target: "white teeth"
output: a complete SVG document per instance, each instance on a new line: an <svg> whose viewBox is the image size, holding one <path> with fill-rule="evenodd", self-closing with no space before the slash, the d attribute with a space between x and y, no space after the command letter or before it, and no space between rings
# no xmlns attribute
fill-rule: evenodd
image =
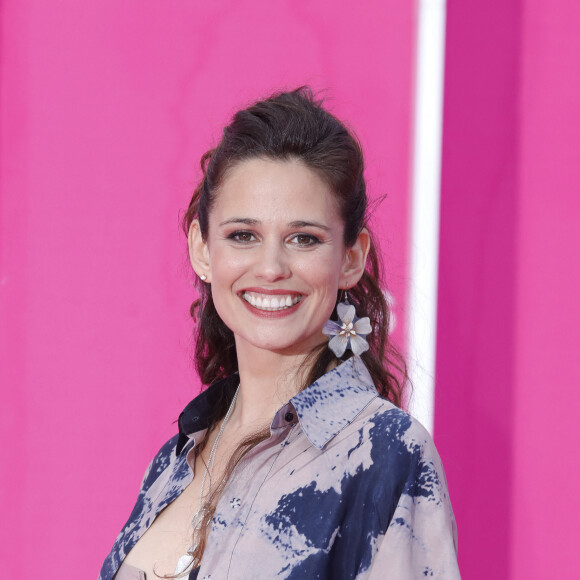
<svg viewBox="0 0 580 580"><path fill-rule="evenodd" d="M281 295L277 297L271 296L270 297L253 293L244 292L242 296L245 300L253 306L259 309L269 311L274 311L283 310L296 304L303 298L299 295Z"/></svg>

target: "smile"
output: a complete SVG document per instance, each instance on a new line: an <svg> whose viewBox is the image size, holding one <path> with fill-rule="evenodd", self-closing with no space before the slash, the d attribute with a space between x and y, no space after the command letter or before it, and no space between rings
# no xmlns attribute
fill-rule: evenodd
<svg viewBox="0 0 580 580"><path fill-rule="evenodd" d="M269 295L246 291L242 293L242 298L255 308L265 311L280 311L290 308L298 303L302 298L302 296L297 294L291 294Z"/></svg>

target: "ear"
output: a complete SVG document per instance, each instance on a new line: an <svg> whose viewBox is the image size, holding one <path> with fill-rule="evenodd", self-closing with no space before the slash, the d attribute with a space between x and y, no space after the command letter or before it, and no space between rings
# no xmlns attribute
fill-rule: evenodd
<svg viewBox="0 0 580 580"><path fill-rule="evenodd" d="M194 219L190 226L188 234L188 244L190 261L196 274L207 283L211 283L211 272L209 252L207 244L203 239L198 219ZM207 277L204 280L203 276Z"/></svg>
<svg viewBox="0 0 580 580"><path fill-rule="evenodd" d="M363 228L359 234L353 246L346 249L345 258L344 257L339 284L339 288L344 289L348 289L356 285L359 281L364 273L367 257L370 247L370 235L367 229Z"/></svg>

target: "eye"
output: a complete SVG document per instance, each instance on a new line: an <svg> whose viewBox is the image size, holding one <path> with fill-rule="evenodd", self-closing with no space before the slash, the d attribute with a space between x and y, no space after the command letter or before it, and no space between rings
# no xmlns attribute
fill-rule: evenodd
<svg viewBox="0 0 580 580"><path fill-rule="evenodd" d="M253 233L249 231L235 231L228 235L228 239L244 244L251 243L256 239Z"/></svg>
<svg viewBox="0 0 580 580"><path fill-rule="evenodd" d="M294 244L298 246L303 247L313 246L319 244L320 240L316 236L309 234L300 233L292 236L289 241Z"/></svg>

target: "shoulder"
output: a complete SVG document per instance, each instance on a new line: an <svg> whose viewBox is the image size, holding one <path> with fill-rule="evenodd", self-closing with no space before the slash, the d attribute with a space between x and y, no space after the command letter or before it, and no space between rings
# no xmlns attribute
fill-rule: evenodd
<svg viewBox="0 0 580 580"><path fill-rule="evenodd" d="M378 441L382 441L387 445L404 445L408 448L414 450L422 449L423 450L430 448L433 444L432 437L421 423L406 411L396 406L389 401L379 396L373 402L372 408L367 419L375 426L372 432L372 437Z"/></svg>
<svg viewBox="0 0 580 580"><path fill-rule="evenodd" d="M368 436L371 447L371 455L373 462L381 472L388 473L390 478L395 473L404 493L414 496L433 497L438 494L444 478L442 465L432 437L422 424L408 413L379 396L373 403L368 416Z"/></svg>

